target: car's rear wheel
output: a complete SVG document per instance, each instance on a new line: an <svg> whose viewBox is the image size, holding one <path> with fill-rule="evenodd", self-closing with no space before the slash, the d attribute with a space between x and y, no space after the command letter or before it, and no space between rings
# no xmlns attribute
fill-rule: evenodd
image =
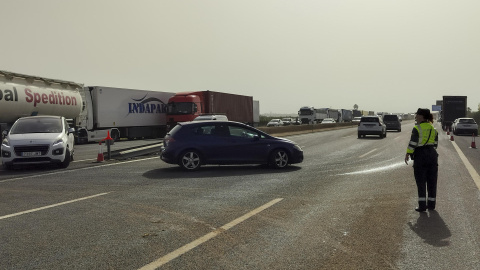
<svg viewBox="0 0 480 270"><path fill-rule="evenodd" d="M277 149L272 152L270 159L270 164L275 168L279 169L287 167L289 159L288 153L285 150L281 149Z"/></svg>
<svg viewBox="0 0 480 270"><path fill-rule="evenodd" d="M66 150L65 157L64 161L60 163L59 167L60 166L62 168L67 168L69 166L71 159L71 154L68 148Z"/></svg>
<svg viewBox="0 0 480 270"><path fill-rule="evenodd" d="M194 150L190 150L185 152L181 155L179 162L179 166L183 168L182 169L190 171L198 170L200 168L202 160L200 154L196 151Z"/></svg>

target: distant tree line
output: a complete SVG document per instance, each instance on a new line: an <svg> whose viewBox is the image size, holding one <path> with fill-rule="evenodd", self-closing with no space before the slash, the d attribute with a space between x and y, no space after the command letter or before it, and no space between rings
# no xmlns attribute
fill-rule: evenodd
<svg viewBox="0 0 480 270"><path fill-rule="evenodd" d="M477 123L478 124L480 125L480 103L478 106L478 110L474 112L469 108L467 109L468 113L467 111L467 117L473 118Z"/></svg>

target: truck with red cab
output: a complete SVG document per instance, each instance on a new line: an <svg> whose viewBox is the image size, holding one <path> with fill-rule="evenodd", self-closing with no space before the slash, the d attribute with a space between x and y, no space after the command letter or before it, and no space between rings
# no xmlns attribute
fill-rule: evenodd
<svg viewBox="0 0 480 270"><path fill-rule="evenodd" d="M184 122L193 121L198 115L213 114L220 114L225 115L229 120L244 123L253 126L258 122L258 101L254 101L252 96L248 96L225 93L206 90L207 91L187 92L180 92L171 97L168 101L167 108L167 128L170 129L180 122Z"/></svg>

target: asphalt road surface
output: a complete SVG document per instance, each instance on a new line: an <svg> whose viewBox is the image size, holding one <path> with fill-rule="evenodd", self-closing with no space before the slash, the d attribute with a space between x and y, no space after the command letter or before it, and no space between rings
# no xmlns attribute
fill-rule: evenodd
<svg viewBox="0 0 480 270"><path fill-rule="evenodd" d="M49 166L23 168L15 171L0 171L0 269L338 269L480 269L480 204L479 181L480 156L479 149L471 149L471 136L455 136L453 141L441 130L439 141L439 169L437 210L419 214L414 210L417 200L412 164L406 165L403 160L413 124L412 120L403 122L402 132L388 132L387 138L370 137L358 139L355 127L287 137L302 145L306 160L283 171L260 166L206 166L195 172L184 172L177 166L164 163L156 156L144 156L122 161L95 162L98 149L97 144L79 145L76 150L76 161L67 169L59 169ZM117 143L115 147L146 143L141 141Z"/></svg>

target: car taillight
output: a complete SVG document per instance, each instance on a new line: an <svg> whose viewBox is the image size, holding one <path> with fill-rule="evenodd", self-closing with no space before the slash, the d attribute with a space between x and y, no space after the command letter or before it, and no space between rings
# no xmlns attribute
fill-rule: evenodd
<svg viewBox="0 0 480 270"><path fill-rule="evenodd" d="M168 137L170 138L165 138L164 141L164 147L166 147L171 143L175 142L175 139L172 137Z"/></svg>

